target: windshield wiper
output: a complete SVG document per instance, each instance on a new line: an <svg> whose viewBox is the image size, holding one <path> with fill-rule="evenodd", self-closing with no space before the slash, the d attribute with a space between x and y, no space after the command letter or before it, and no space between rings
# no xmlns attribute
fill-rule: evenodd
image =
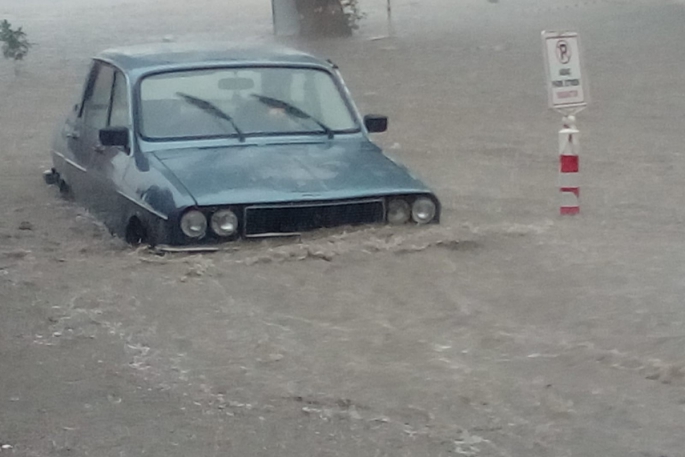
<svg viewBox="0 0 685 457"><path fill-rule="evenodd" d="M332 129L311 115L285 101L262 95L256 94L250 94L264 104L270 107L282 109L288 114L299 119L308 119L314 122L321 127L321 128L327 135L329 139L334 138L334 133Z"/></svg>
<svg viewBox="0 0 685 457"><path fill-rule="evenodd" d="M212 103L206 100L180 92L176 92L176 95L180 97L185 101L215 116L216 117L227 121L231 124L239 138L240 142L245 142L246 136L236 124L232 117Z"/></svg>

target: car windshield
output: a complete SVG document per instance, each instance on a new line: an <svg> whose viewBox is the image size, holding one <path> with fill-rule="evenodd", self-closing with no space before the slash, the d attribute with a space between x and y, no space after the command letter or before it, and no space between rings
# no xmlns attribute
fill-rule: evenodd
<svg viewBox="0 0 685 457"><path fill-rule="evenodd" d="M336 133L357 131L359 127L332 76L325 71L307 68L261 67L241 68L177 71L147 76L141 83L140 97L142 118L140 128L144 137L152 139L180 139L234 136L242 140L249 135L309 134L331 136Z"/></svg>

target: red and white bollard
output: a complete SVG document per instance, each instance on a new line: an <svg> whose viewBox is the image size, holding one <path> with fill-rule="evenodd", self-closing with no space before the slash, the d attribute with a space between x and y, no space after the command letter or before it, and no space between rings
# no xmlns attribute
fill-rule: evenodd
<svg viewBox="0 0 685 457"><path fill-rule="evenodd" d="M565 116L563 122L563 128L559 133L560 169L560 174L559 183L561 196L560 215L572 215L579 214L580 210L579 161L579 132L575 126L575 116Z"/></svg>

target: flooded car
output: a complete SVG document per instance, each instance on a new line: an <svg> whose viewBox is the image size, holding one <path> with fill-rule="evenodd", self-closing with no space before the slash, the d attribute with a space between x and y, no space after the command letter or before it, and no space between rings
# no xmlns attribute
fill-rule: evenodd
<svg viewBox="0 0 685 457"><path fill-rule="evenodd" d="M238 48L221 45L165 44L129 47L102 52L93 59L80 100L57 131L52 147L53 168L45 174L46 181L69 193L106 224L110 231L132 243L181 245L227 241L240 238L291 234L313 229L366 224L426 224L439 222L441 204L433 192L402 165L385 155L370 139L368 134L387 130L387 116L359 114L335 64L298 51L280 48Z"/></svg>

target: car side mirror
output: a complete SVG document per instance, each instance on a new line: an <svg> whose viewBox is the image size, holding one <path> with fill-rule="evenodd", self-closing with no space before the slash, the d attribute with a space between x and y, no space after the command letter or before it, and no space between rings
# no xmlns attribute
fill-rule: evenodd
<svg viewBox="0 0 685 457"><path fill-rule="evenodd" d="M125 127L109 127L99 130L99 138L101 146L114 147L121 147L125 149L129 149L129 129Z"/></svg>
<svg viewBox="0 0 685 457"><path fill-rule="evenodd" d="M364 118L364 123L367 130L371 133L379 133L387 131L388 125L388 120L387 116L379 115L365 115Z"/></svg>

